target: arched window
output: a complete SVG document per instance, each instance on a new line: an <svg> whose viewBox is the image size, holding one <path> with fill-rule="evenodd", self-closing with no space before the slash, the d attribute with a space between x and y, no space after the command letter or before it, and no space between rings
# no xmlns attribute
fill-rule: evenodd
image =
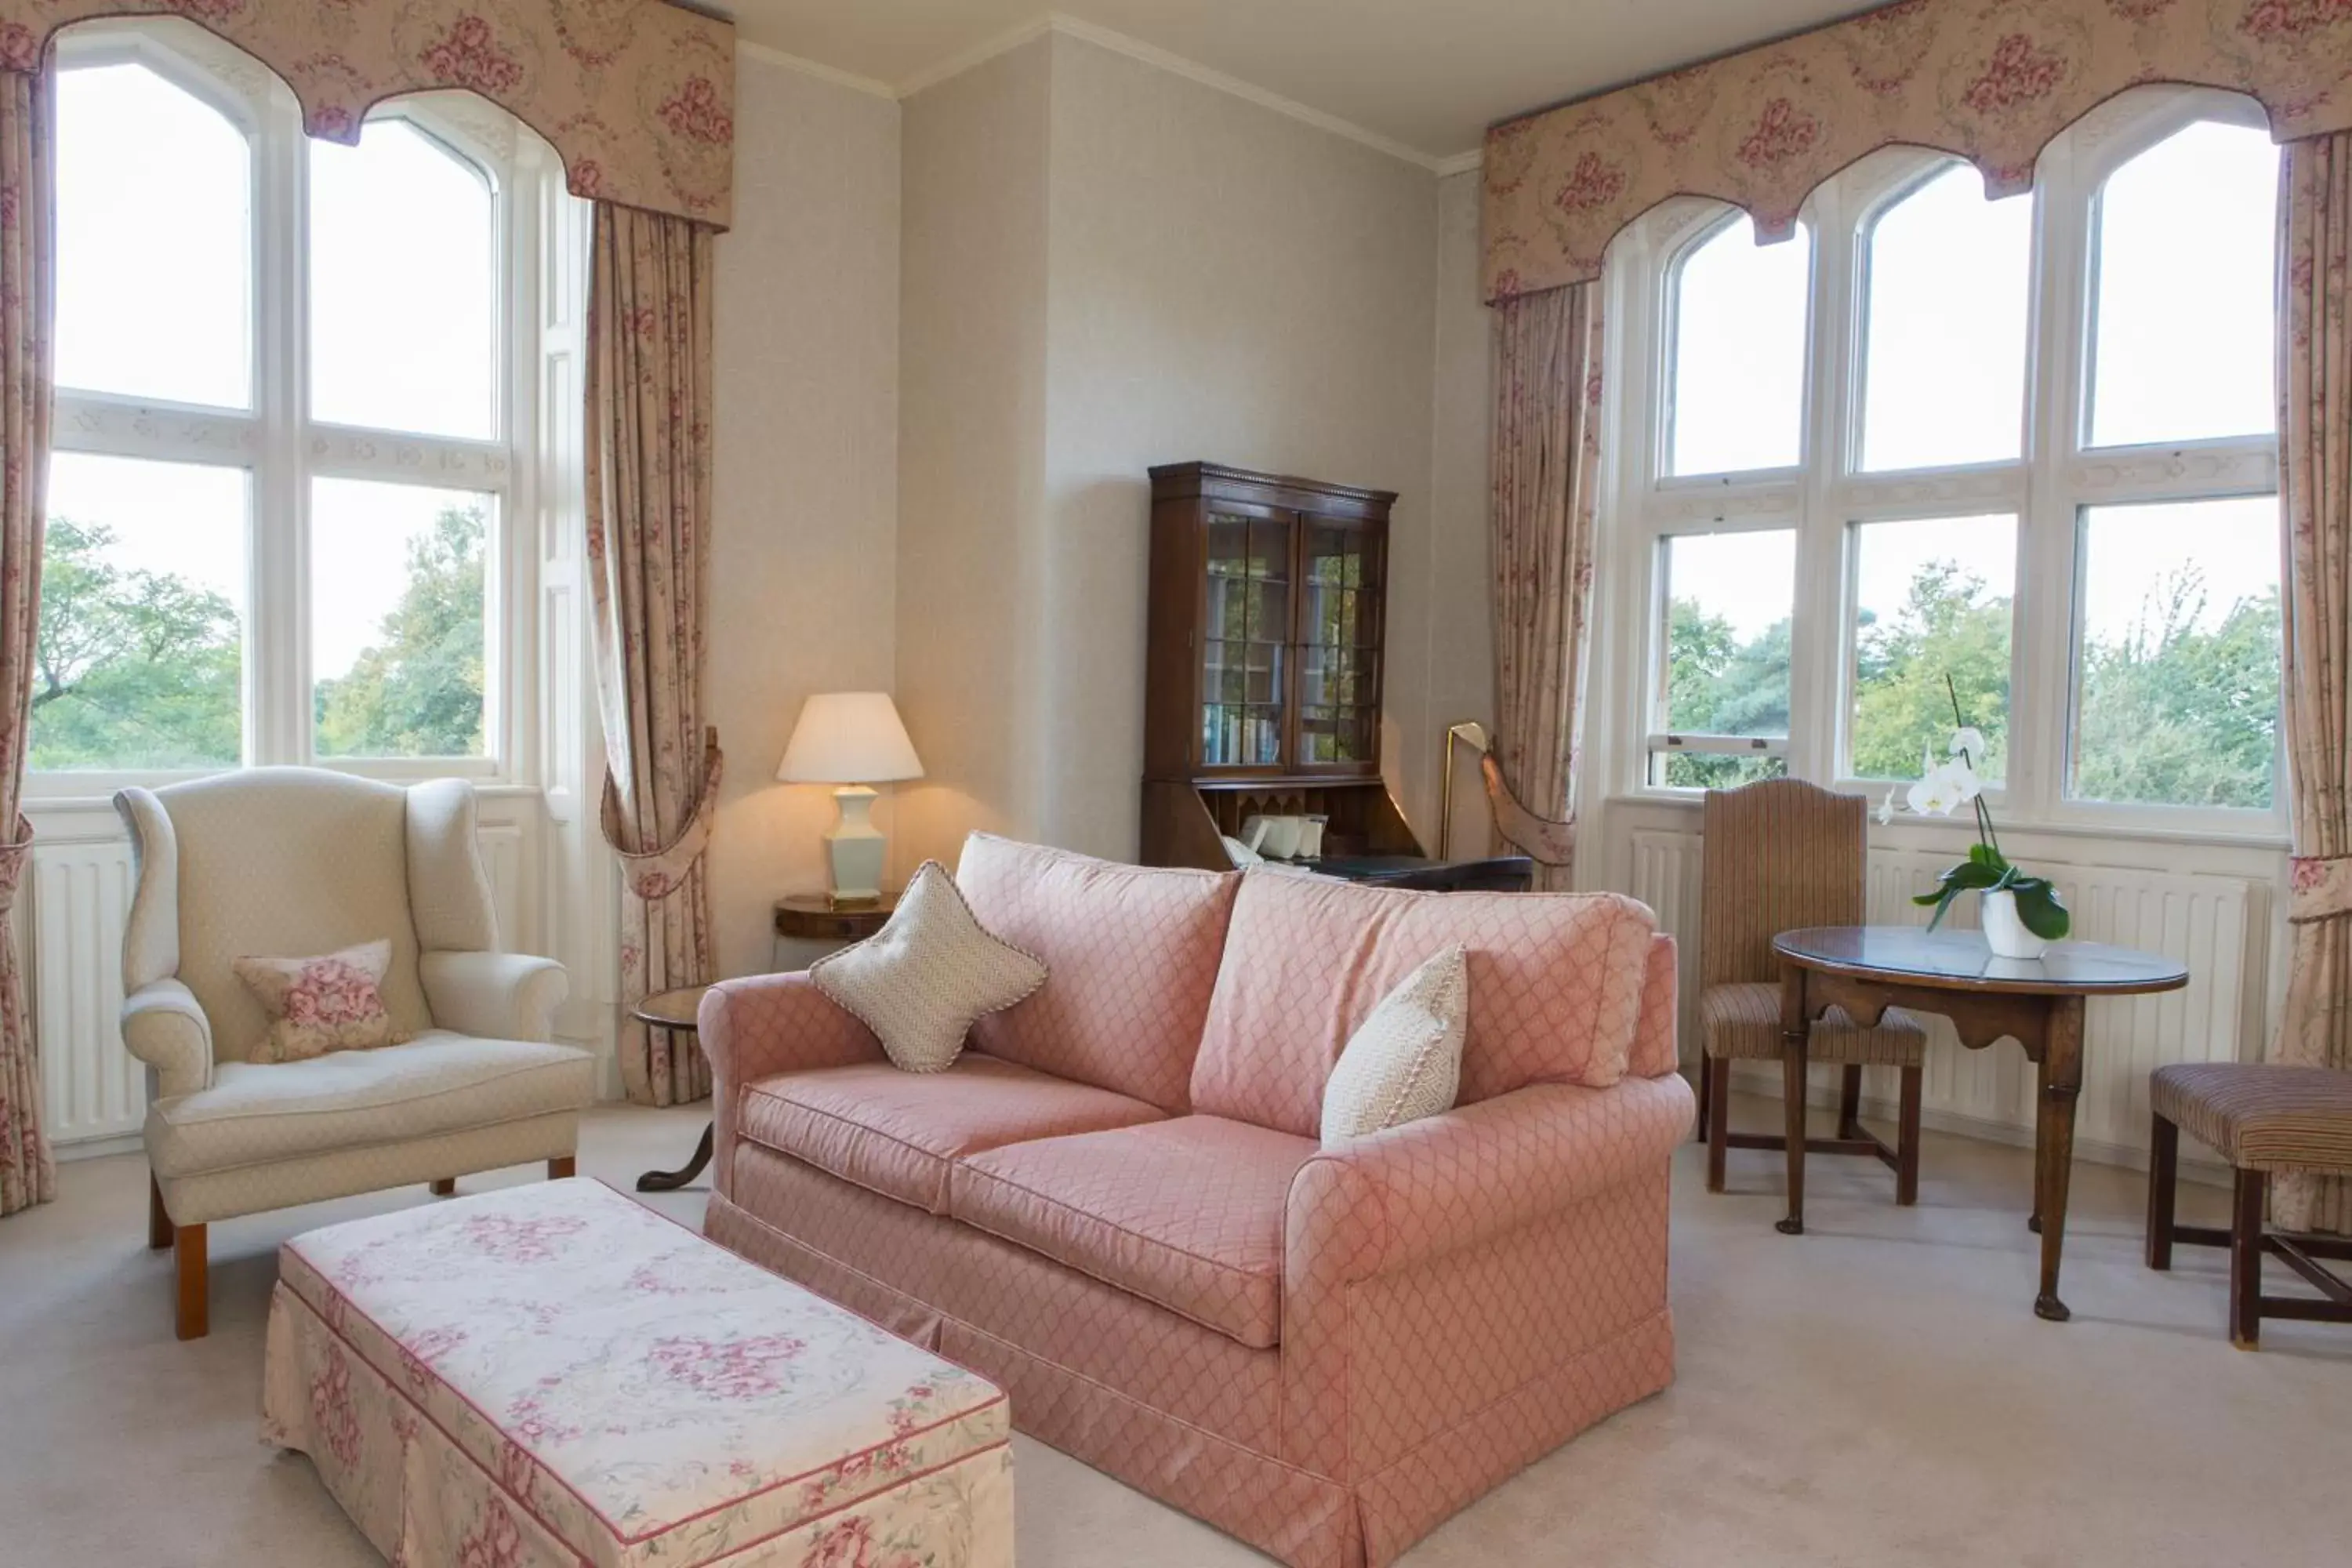
<svg viewBox="0 0 2352 1568"><path fill-rule="evenodd" d="M37 791L89 795L101 775L154 775L261 763L329 762L372 771L505 773L516 748L503 728L537 662L508 652L530 644L505 606L528 614L537 552L508 529L533 474L531 404L539 365L534 300L541 195L560 187L553 154L501 110L458 94L379 105L353 148L308 139L291 93L255 62L184 21L89 23L61 36L58 89L58 402L30 760Z"/></svg>
<svg viewBox="0 0 2352 1568"><path fill-rule="evenodd" d="M1883 149L1813 192L1801 241L1756 252L1746 217L1691 199L1652 213L1611 252L1612 442L1604 644L1647 683L1609 733L1617 789L1690 788L1781 772L1860 790L1914 776L1959 721L1980 730L2007 819L2275 834L2279 638L2273 296L2278 155L2252 101L2205 89L2150 86L2114 99L2050 145L2032 194L1989 201L1978 170L1928 151Z"/></svg>

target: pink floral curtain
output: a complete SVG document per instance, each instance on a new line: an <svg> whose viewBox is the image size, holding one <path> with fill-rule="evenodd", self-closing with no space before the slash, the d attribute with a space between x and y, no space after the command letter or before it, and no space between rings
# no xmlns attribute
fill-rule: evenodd
<svg viewBox="0 0 2352 1568"><path fill-rule="evenodd" d="M711 1089L707 1064L691 1034L654 1029L625 1015L648 994L708 982L714 973L704 850L720 775L716 734L706 731L703 674L711 504L712 230L684 219L599 202L594 216L588 342L585 499L596 669L608 760L602 825L625 868L620 954L621 1067L630 1100L661 1106L704 1098Z"/></svg>
<svg viewBox="0 0 2352 1568"><path fill-rule="evenodd" d="M1602 331L1598 283L1582 283L1510 299L1496 306L1496 416L1493 434L1491 537L1496 676L1495 763L1503 791L1518 803L1517 845L1538 858L1538 889L1567 888L1572 873L1575 815L1572 788L1580 754L1589 633L1601 415Z"/></svg>
<svg viewBox="0 0 2352 1568"><path fill-rule="evenodd" d="M2352 132L2293 142L2285 152L2282 204L2282 496L2286 522L2285 719L2294 844L2290 909L2291 969L2283 1020L2271 1056L2281 1062L2352 1070ZM2352 1233L2352 1182L2288 1174L2273 1185L2273 1219L2284 1228Z"/></svg>
<svg viewBox="0 0 2352 1568"><path fill-rule="evenodd" d="M0 846L0 1215L48 1201L54 1196L54 1165L41 1125L41 1075L11 933L11 910L30 858L31 829L19 810L37 630L46 482L50 446L54 246L54 149L49 121L51 75L0 70L0 822L12 826Z"/></svg>

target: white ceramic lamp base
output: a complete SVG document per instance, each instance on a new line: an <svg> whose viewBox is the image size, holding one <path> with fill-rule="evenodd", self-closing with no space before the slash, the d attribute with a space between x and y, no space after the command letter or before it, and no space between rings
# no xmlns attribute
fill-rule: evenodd
<svg viewBox="0 0 2352 1568"><path fill-rule="evenodd" d="M870 811L877 792L864 785L845 785L834 791L838 811L837 821L824 836L829 862L832 900L837 905L878 902L887 853L887 837L870 821Z"/></svg>

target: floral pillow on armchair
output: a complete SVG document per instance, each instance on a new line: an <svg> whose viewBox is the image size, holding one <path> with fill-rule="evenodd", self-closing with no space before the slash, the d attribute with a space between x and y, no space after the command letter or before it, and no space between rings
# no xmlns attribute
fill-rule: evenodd
<svg viewBox="0 0 2352 1568"><path fill-rule="evenodd" d="M334 1051L369 1048L401 1043L406 1037L394 1030L380 986L391 963L391 942L383 938L321 956L304 958L239 957L233 962L234 973L252 991L272 1021L268 1032L247 1058L257 1063L284 1063L311 1058Z"/></svg>

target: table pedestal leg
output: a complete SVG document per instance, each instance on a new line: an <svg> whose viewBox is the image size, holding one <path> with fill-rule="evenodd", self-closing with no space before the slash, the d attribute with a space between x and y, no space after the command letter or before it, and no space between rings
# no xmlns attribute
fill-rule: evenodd
<svg viewBox="0 0 2352 1568"><path fill-rule="evenodd" d="M2052 1001L2042 1058L2042 1093L2037 1119L2037 1214L2042 1221L2041 1284L2034 1309L2037 1316L2052 1321L2066 1321L2072 1314L2058 1294L2071 1175L2075 1108L2080 1089L2084 1005L2081 996L2064 996Z"/></svg>
<svg viewBox="0 0 2352 1568"><path fill-rule="evenodd" d="M1783 1235L1802 1235L1804 1227L1803 1213L1807 1112L1807 970L1789 964L1783 970L1781 1016L1788 1215L1775 1226Z"/></svg>

